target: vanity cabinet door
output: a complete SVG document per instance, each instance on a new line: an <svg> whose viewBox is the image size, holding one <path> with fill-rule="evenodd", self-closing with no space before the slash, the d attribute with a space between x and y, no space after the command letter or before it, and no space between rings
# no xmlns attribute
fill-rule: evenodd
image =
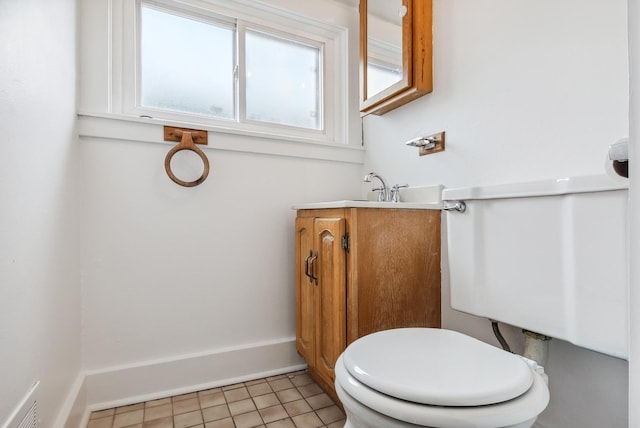
<svg viewBox="0 0 640 428"><path fill-rule="evenodd" d="M348 343L368 334L387 329L413 327L441 327L441 261L440 210L430 210L353 208L350 219L351 250L349 254L348 290L349 300L348 325Z"/></svg>
<svg viewBox="0 0 640 428"><path fill-rule="evenodd" d="M313 230L314 218L296 218L296 346L299 353L307 362L310 367L314 366L315 358L315 319L314 321L315 307L314 297L315 291L315 286L314 282L309 274L310 262L313 255Z"/></svg>
<svg viewBox="0 0 640 428"><path fill-rule="evenodd" d="M316 359L315 366L318 376L332 386L335 379L334 367L337 360L346 347L346 263L345 252L342 246L342 238L345 234L345 218L330 218L328 219L315 219L316 246L318 253L317 267L315 271L318 281L316 289Z"/></svg>
<svg viewBox="0 0 640 428"><path fill-rule="evenodd" d="M346 254L342 246L342 239L345 235L346 221L343 217L316 218L312 217L297 217L296 222L296 346L299 353L307 362L312 376L331 389L335 378L334 370L335 362L346 346Z"/></svg>

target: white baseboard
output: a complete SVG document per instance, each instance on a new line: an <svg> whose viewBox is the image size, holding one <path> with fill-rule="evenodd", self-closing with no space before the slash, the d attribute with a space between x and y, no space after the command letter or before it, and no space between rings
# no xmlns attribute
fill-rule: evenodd
<svg viewBox="0 0 640 428"><path fill-rule="evenodd" d="M85 428L90 412L157 399L284 373L303 369L307 366L297 353L294 339L283 340L184 356L177 358L159 361L151 361L139 364L84 373L73 389L74 397L68 398L56 428Z"/></svg>
<svg viewBox="0 0 640 428"><path fill-rule="evenodd" d="M71 428L86 427L88 421L89 413L86 403L86 394L85 373L80 373L77 377L65 399L56 419L54 426L56 428Z"/></svg>

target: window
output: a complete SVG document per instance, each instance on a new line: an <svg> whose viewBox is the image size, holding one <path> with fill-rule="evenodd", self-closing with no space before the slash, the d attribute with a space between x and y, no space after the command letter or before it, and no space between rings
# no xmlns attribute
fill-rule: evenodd
<svg viewBox="0 0 640 428"><path fill-rule="evenodd" d="M328 97L333 104L341 101L328 94L329 86L325 73L329 40L324 37L311 37L302 31L290 32L230 16L192 8L180 9L167 2L140 0L139 5L138 51L136 58L137 88L130 111L142 116L160 117L169 119L189 117L189 121L202 121L209 124L261 130L275 128L280 132L289 129L295 132L325 135L327 139L333 139L333 117L324 113Z"/></svg>
<svg viewBox="0 0 640 428"><path fill-rule="evenodd" d="M358 104L358 55L357 10L331 0L304 2L292 0L83 0L79 13L79 84L78 99L79 127L83 136L162 143L161 126L166 125L207 130L210 134L209 147L226 150L361 163L363 158L361 126Z"/></svg>

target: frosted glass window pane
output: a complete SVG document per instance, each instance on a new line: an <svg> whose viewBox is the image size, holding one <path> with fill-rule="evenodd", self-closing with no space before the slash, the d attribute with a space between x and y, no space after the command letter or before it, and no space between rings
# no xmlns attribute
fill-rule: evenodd
<svg viewBox="0 0 640 428"><path fill-rule="evenodd" d="M189 19L143 5L141 17L141 106L228 119L235 118L234 48L235 38L235 28Z"/></svg>
<svg viewBox="0 0 640 428"><path fill-rule="evenodd" d="M246 115L247 119L313 129L322 129L320 110L321 106L319 94L320 86L320 49L315 47L253 31L247 31L245 53L246 57Z"/></svg>

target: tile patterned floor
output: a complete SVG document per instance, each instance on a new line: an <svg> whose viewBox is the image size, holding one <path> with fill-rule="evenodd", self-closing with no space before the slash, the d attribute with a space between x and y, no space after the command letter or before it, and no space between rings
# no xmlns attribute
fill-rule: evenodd
<svg viewBox="0 0 640 428"><path fill-rule="evenodd" d="M255 427L278 428L343 428L345 421L344 413L318 386L305 371L301 371L227 386L100 411L92 413L87 428L251 428Z"/></svg>

